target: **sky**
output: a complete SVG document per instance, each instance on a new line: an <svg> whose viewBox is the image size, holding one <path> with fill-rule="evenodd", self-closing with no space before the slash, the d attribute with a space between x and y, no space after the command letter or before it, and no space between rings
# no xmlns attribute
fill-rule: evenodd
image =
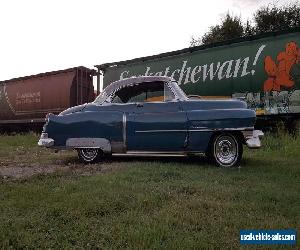
<svg viewBox="0 0 300 250"><path fill-rule="evenodd" d="M91 68L95 65L111 62L131 59L181 49L188 47L192 36L200 37L207 31L209 27L218 23L227 12L241 16L244 21L252 17L253 12L260 7L275 2L268 0L211 0L207 1L195 0L112 0L106 1L92 0L0 0L0 81L23 76L64 69L82 65ZM291 2L287 0L278 0L279 5Z"/></svg>

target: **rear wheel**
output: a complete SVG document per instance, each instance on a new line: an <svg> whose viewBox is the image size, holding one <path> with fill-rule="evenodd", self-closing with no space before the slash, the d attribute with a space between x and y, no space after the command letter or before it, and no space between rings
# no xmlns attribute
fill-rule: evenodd
<svg viewBox="0 0 300 250"><path fill-rule="evenodd" d="M228 133L221 133L223 134L216 135L213 139L211 144L210 147L208 155L215 165L219 166L224 167L229 167L236 166L239 164L242 157L243 151L243 147L241 142L238 137L238 136Z"/></svg>
<svg viewBox="0 0 300 250"><path fill-rule="evenodd" d="M96 148L79 148L81 149L77 149L78 155L79 158L81 162L86 163L93 163L99 161L102 155L102 151L100 149Z"/></svg>

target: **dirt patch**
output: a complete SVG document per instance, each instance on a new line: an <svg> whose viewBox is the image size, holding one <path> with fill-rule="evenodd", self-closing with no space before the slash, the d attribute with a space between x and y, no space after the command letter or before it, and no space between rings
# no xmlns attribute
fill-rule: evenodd
<svg viewBox="0 0 300 250"><path fill-rule="evenodd" d="M63 164L59 162L56 164L31 164L13 163L3 164L0 168L0 180L19 179L27 179L34 176L39 175L46 175L55 173L66 174L70 174L86 176L92 175L100 173L103 173L119 169L125 167L125 165L121 163L104 162L97 164L89 164L87 165L78 163L74 164L75 163Z"/></svg>

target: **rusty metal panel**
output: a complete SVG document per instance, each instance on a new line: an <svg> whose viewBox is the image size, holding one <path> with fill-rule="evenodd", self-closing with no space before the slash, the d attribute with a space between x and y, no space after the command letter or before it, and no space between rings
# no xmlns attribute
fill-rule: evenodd
<svg viewBox="0 0 300 250"><path fill-rule="evenodd" d="M49 72L35 75L12 79L7 81L0 82L0 123L22 123L35 122L44 118L47 113L52 113L56 114L72 106L87 102L93 101L94 97L93 78L94 71L84 67L78 67L59 71ZM75 98L79 95L79 99ZM79 91L77 94L77 87Z"/></svg>
<svg viewBox="0 0 300 250"><path fill-rule="evenodd" d="M45 117L45 114L50 112L54 113L58 113L70 106L70 89L74 76L74 72L68 72L25 79L1 83L0 88L0 119L11 120L16 120L28 118L38 118Z"/></svg>

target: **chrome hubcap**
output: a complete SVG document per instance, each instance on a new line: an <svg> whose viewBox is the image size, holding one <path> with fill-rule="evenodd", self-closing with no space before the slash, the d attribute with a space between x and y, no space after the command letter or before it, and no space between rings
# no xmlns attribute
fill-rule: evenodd
<svg viewBox="0 0 300 250"><path fill-rule="evenodd" d="M218 161L222 164L227 165L231 165L235 161L237 157L237 153L238 149L237 148L237 144L234 138L230 136L220 136L217 140L215 144L215 155Z"/></svg>
<svg viewBox="0 0 300 250"><path fill-rule="evenodd" d="M83 158L87 161L91 161L95 159L96 158L98 153L98 149L80 149L81 154Z"/></svg>

